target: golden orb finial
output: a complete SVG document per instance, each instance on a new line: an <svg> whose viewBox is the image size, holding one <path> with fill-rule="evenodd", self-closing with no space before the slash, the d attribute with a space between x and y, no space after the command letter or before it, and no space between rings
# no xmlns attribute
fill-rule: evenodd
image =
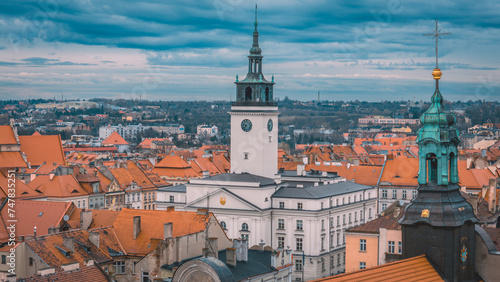
<svg viewBox="0 0 500 282"><path fill-rule="evenodd" d="M434 79L437 80L441 79L442 72L441 71L439 68L435 68L432 73Z"/></svg>

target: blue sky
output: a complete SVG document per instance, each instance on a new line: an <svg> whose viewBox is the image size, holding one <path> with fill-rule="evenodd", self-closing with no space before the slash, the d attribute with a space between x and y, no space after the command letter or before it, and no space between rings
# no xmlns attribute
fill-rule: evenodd
<svg viewBox="0 0 500 282"><path fill-rule="evenodd" d="M252 41L255 1L233 0L178 0L136 1L99 0L34 0L30 1L1 1L0 6L0 99L45 98L92 98L96 97L159 100L228 100L235 97L234 76L245 77L248 51ZM257 1L260 42L264 57L263 71L268 78L275 74L275 97L308 100L316 99L318 90L324 100L428 100L432 94L434 85L431 74L435 64L434 41L421 35L433 31L436 17L440 22L440 29L453 33L439 42L439 65L443 72L440 89L446 100L500 100L500 52L500 1L450 1L361 0L357 1L308 0L277 0L273 1Z"/></svg>

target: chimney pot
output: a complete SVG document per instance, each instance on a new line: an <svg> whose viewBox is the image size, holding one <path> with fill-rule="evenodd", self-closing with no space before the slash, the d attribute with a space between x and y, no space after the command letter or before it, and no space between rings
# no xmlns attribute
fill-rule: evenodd
<svg viewBox="0 0 500 282"><path fill-rule="evenodd" d="M164 240L168 239L173 238L173 223L165 223L164 226Z"/></svg>
<svg viewBox="0 0 500 282"><path fill-rule="evenodd" d="M64 237L63 240L63 246L70 250L73 254L74 250L74 247L75 239L72 237Z"/></svg>
<svg viewBox="0 0 500 282"><path fill-rule="evenodd" d="M230 266L236 267L237 262L236 255L236 248L226 248L226 263L229 267Z"/></svg>

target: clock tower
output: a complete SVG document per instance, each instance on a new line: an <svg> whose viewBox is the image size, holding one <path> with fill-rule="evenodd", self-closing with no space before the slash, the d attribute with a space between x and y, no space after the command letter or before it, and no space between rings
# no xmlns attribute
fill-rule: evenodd
<svg viewBox="0 0 500 282"><path fill-rule="evenodd" d="M258 43L259 34L257 28L257 8L256 6L253 39L253 43L249 53L248 72L246 76L243 80L239 81L236 75L236 101L232 105L230 113L231 117L231 173L249 173L270 178L274 178L277 173L278 131L278 107L273 98L273 92L274 78L270 81L266 80L262 72L262 51Z"/></svg>

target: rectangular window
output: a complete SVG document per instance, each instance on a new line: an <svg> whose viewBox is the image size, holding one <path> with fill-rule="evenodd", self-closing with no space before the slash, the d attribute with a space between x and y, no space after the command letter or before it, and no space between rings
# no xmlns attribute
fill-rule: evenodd
<svg viewBox="0 0 500 282"><path fill-rule="evenodd" d="M337 254L337 265L340 266L341 264L340 254Z"/></svg>
<svg viewBox="0 0 500 282"><path fill-rule="evenodd" d="M333 201L331 198L329 201L329 206L332 207L333 205Z"/></svg>
<svg viewBox="0 0 500 282"><path fill-rule="evenodd" d="M362 252L366 251L366 239L360 239L360 251L364 251Z"/></svg>
<svg viewBox="0 0 500 282"><path fill-rule="evenodd" d="M334 232L333 232L331 233L330 234L330 243L329 241L330 245L330 247L331 249L334 245Z"/></svg>
<svg viewBox="0 0 500 282"><path fill-rule="evenodd" d="M415 191L412 191L412 199L415 199L417 196L417 192L418 194L417 190L413 190Z"/></svg>
<svg viewBox="0 0 500 282"><path fill-rule="evenodd" d="M295 261L295 271L300 272L302 271L303 265L302 259L298 259L296 260Z"/></svg>
<svg viewBox="0 0 500 282"><path fill-rule="evenodd" d="M115 272L117 274L125 274L125 261L116 261L114 262Z"/></svg>
<svg viewBox="0 0 500 282"><path fill-rule="evenodd" d="M321 237L321 249L322 251L325 250L324 245L325 238L323 237Z"/></svg>
<svg viewBox="0 0 500 282"><path fill-rule="evenodd" d="M323 218L321 221L321 229L324 230L325 229L324 220Z"/></svg>
<svg viewBox="0 0 500 282"><path fill-rule="evenodd" d="M349 224L353 223L352 222L351 217L351 213L349 213L348 217L349 215Z"/></svg>
<svg viewBox="0 0 500 282"><path fill-rule="evenodd" d="M366 267L366 262L360 262L359 267L361 269L365 269Z"/></svg>
<svg viewBox="0 0 500 282"><path fill-rule="evenodd" d="M331 229L334 225L333 217L330 217L329 220L330 227Z"/></svg>
<svg viewBox="0 0 500 282"><path fill-rule="evenodd" d="M31 256L29 259L29 266L33 266L34 262L34 260Z"/></svg>
<svg viewBox="0 0 500 282"><path fill-rule="evenodd" d="M343 218L343 225L347 224L346 223L346 216L344 213Z"/></svg>
<svg viewBox="0 0 500 282"><path fill-rule="evenodd" d="M301 238L296 238L296 250L298 251L302 251L303 247L302 249L303 245L303 239Z"/></svg>
<svg viewBox="0 0 500 282"><path fill-rule="evenodd" d="M339 199L336 199L336 206L340 205L339 204Z"/></svg>
<svg viewBox="0 0 500 282"><path fill-rule="evenodd" d="M332 254L330 257L330 267L333 268L334 268L334 257Z"/></svg>
<svg viewBox="0 0 500 282"><path fill-rule="evenodd" d="M297 203L297 208L298 210L302 210L303 208L303 204L301 203Z"/></svg>
<svg viewBox="0 0 500 282"><path fill-rule="evenodd" d="M279 202L279 207L280 209L284 209L285 205L284 206L284 202Z"/></svg>
<svg viewBox="0 0 500 282"><path fill-rule="evenodd" d="M174 202L175 198L174 196L170 196L169 198L170 202Z"/></svg>
<svg viewBox="0 0 500 282"><path fill-rule="evenodd" d="M6 264L6 255L2 255L2 259L1 263L4 264Z"/></svg>
<svg viewBox="0 0 500 282"><path fill-rule="evenodd" d="M369 211L369 219L373 218L372 217L372 210L370 207L368 211Z"/></svg>
<svg viewBox="0 0 500 282"><path fill-rule="evenodd" d="M402 199L406 199L407 197L407 192L408 191L404 190L402 192Z"/></svg>
<svg viewBox="0 0 500 282"><path fill-rule="evenodd" d="M393 194L392 192L393 195L392 196L393 199L397 199L397 190L393 189L395 190L392 190Z"/></svg>
<svg viewBox="0 0 500 282"><path fill-rule="evenodd" d="M357 222L357 212L355 212L354 215L354 221Z"/></svg>
<svg viewBox="0 0 500 282"><path fill-rule="evenodd" d="M321 202L321 210L324 209L324 204L325 203Z"/></svg>
<svg viewBox="0 0 500 282"><path fill-rule="evenodd" d="M278 237L278 248L284 248L284 242L285 238L283 237Z"/></svg>
<svg viewBox="0 0 500 282"><path fill-rule="evenodd" d="M325 265L325 261L323 260L322 259L321 264L322 271L325 271L326 269Z"/></svg>
<svg viewBox="0 0 500 282"><path fill-rule="evenodd" d="M401 254L402 254L402 242L400 241L398 241L398 253Z"/></svg>
<svg viewBox="0 0 500 282"><path fill-rule="evenodd" d="M147 272L143 271L142 274L142 282L150 282L149 277L149 272Z"/></svg>
<svg viewBox="0 0 500 282"><path fill-rule="evenodd" d="M278 219L278 229L284 229L285 227L284 219Z"/></svg>
<svg viewBox="0 0 500 282"><path fill-rule="evenodd" d="M340 245L340 233L337 233L337 246Z"/></svg>
<svg viewBox="0 0 500 282"><path fill-rule="evenodd" d="M388 253L395 253L395 241L388 241Z"/></svg>
<svg viewBox="0 0 500 282"><path fill-rule="evenodd" d="M301 220L297 220L296 223L296 229L299 230L303 230L303 221Z"/></svg>
<svg viewBox="0 0 500 282"><path fill-rule="evenodd" d="M387 208L387 204L383 203L385 204L382 204L382 211L383 211Z"/></svg>
<svg viewBox="0 0 500 282"><path fill-rule="evenodd" d="M340 216L337 216L337 227L341 226L340 225Z"/></svg>
<svg viewBox="0 0 500 282"><path fill-rule="evenodd" d="M382 198L387 198L387 191L388 190L384 189L382 191Z"/></svg>

